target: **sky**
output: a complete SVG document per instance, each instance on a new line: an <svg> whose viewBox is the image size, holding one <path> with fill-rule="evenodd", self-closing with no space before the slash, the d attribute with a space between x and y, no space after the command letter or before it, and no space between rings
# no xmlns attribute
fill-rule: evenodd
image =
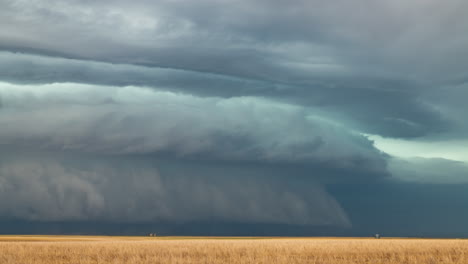
<svg viewBox="0 0 468 264"><path fill-rule="evenodd" d="M468 237L468 103L468 33L467 0L404 0L268 0L138 0L132 1L112 0L0 0L0 233L100 234L229 235L304 235L369 236L375 233L392 236Z"/></svg>

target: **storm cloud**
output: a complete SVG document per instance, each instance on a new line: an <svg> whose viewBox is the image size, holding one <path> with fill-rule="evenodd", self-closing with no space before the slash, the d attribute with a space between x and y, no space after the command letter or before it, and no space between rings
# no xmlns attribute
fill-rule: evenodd
<svg viewBox="0 0 468 264"><path fill-rule="evenodd" d="M179 222L209 220L213 218L220 220L277 223L350 226L345 214L337 203L320 184L309 181L306 193L302 191L295 193L282 187L274 177L270 175L265 184L259 176L258 169L234 169L224 173L224 168L182 164L180 162L155 160L150 163L140 159L127 159L95 156L90 157L42 152L39 157L28 152L19 157L5 157L0 166L2 184L0 216L30 220L54 221L58 220L128 222L170 221ZM15 197L15 203L9 202L9 197Z"/></svg>
<svg viewBox="0 0 468 264"><path fill-rule="evenodd" d="M0 218L33 221L182 222L215 221L362 228L364 219L346 211L356 207L345 201L346 207L339 205L355 186L434 185L448 186L466 182L468 175L466 153L455 142L468 143L466 111L468 52L468 20L464 14L468 4L462 0L436 1L341 0L333 1L163 1L66 1L0 0L0 198ZM386 201L387 192L370 194L366 199ZM329 186L346 186L339 193L329 192Z"/></svg>

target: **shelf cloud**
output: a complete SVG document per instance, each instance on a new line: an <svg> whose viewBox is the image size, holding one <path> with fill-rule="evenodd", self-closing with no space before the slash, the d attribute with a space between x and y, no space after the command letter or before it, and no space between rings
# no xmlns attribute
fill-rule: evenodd
<svg viewBox="0 0 468 264"><path fill-rule="evenodd" d="M460 144L467 142L468 128L465 116L467 111L468 19L464 14L468 4L463 0L436 1L342 0L326 1L203 0L199 1L98 1L70 0L64 1L0 0L0 222L13 219L37 222L78 221L92 225L92 221L139 223L173 222L177 223L206 222L265 223L292 226L331 226L362 234L367 231L365 217L371 209L359 207L361 201L380 201L387 206L388 192L352 191L374 186L386 190L410 186L419 194L426 185L443 186L444 191L466 184L467 162ZM404 196L409 208L414 197Z"/></svg>

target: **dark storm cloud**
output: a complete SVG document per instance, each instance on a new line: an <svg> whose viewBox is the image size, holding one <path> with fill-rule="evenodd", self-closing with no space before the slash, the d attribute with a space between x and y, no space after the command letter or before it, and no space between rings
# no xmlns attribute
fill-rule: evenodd
<svg viewBox="0 0 468 264"><path fill-rule="evenodd" d="M468 98L468 82L464 82L453 85L446 85L425 94L424 96L429 103L435 107L437 107L439 112L448 117L450 121L455 127L449 131L447 131L447 137L454 138L461 138L465 139L468 134L468 123L466 117L466 113L468 113L468 105L466 102L466 98Z"/></svg>
<svg viewBox="0 0 468 264"><path fill-rule="evenodd" d="M374 148L371 142L364 137L320 116L306 108L255 97L199 97L185 94L132 86L122 87L68 83L24 85L1 83L0 90L2 101L0 143L9 150L10 159L3 164L2 177L5 196L16 194L16 202L3 205L4 215L38 220L103 219L103 213L118 222L128 218L132 221L171 220L205 220L214 214L213 218L218 220L271 222L294 224L349 226L344 213L324 190L323 182L374 179L388 176L386 169L386 156ZM95 154L128 157L153 157L167 161L156 167L164 173L167 185L147 180L141 175L135 176L126 168L112 170L86 166L83 162L63 163L55 155L44 161L41 154L26 156L30 150L77 152L87 155ZM157 188L142 198L132 198L122 203L112 197L127 191L132 192L133 184ZM286 192L296 195L285 183L303 177L308 189L300 192L301 198L290 197ZM146 202L166 193L177 196L185 194L179 203L172 202L172 196L161 198L161 204L146 206ZM115 182L122 182L122 186L115 183L102 185L95 182L100 180L108 182L107 176L119 174ZM191 217L183 215L166 216L164 209L193 213ZM279 189L262 191L262 188L274 183ZM258 217L242 216L250 210L255 210ZM271 206L283 203L286 212ZM98 159L97 163L107 168L113 167ZM172 170L168 159L177 163ZM112 199L112 203L103 203L103 199ZM122 209L135 205L132 211ZM64 202L53 206L55 200ZM129 169L139 165L130 163ZM70 208L61 208L68 205L74 205ZM143 194L144 190L134 190ZM276 199L272 194L280 194ZM44 201L39 204L33 201Z"/></svg>
<svg viewBox="0 0 468 264"><path fill-rule="evenodd" d="M465 225L468 220L468 214L466 210L468 203L468 184L459 183L416 183L394 181L393 182L346 185L339 185L329 186L328 190L340 203L349 215L350 220L353 224L353 228L348 236L370 236L378 232L385 237L452 237L457 238L468 237L468 230Z"/></svg>
<svg viewBox="0 0 468 264"><path fill-rule="evenodd" d="M202 87L195 85L192 92L229 96L257 94L308 105L327 106L327 112L344 115L349 124L364 132L396 137L414 137L443 132L450 128L450 118L442 115L419 96L428 89L436 89L440 83L459 81L467 65L466 45L468 40L463 33L468 23L459 13L465 2L453 0L442 5L436 2L371 1L361 0L352 2L336 1L324 3L317 1L298 1L293 3L280 1L199 1L195 2L177 1L138 1L131 4L124 2L110 2L55 1L46 6L36 1L15 1L4 3L1 44L4 49L119 63L173 68L238 77L240 81L228 80L221 76L209 76L213 80ZM93 78L85 75L81 79L79 70L70 78L80 82L92 82ZM124 80L115 82L137 85L155 82L151 80ZM59 74L48 78L62 81L66 77ZM198 81L205 82L207 78L197 77ZM246 78L245 85L236 84ZM250 79L261 81L251 83ZM222 88L236 86L243 88Z"/></svg>
<svg viewBox="0 0 468 264"><path fill-rule="evenodd" d="M468 129L465 119L466 71L468 64L468 20L464 14L468 4L463 0L435 1L340 0L332 1L234 1L229 0L173 1L71 1L0 0L0 142L3 154L0 163L0 209L1 217L46 221L78 220L155 221L194 221L210 219L291 224L351 226L346 214L325 189L331 183L382 183L392 174L390 182L465 182L466 163L439 159L430 160L393 157L379 151L365 135L423 140L465 140Z"/></svg>
<svg viewBox="0 0 468 264"><path fill-rule="evenodd" d="M468 24L461 11L466 5L465 1L455 0L447 1L443 4L436 1L413 2L356 0L352 2L338 1L297 1L293 3L282 1L135 1L130 4L123 1L98 1L94 2L72 1L52 1L46 6L37 1L9 1L4 4L2 20L4 28L2 42L4 46L34 48L90 58L130 63L164 64L209 71L223 72L233 75L251 74L260 78L286 79L298 72L305 78L316 70L358 72L413 78L446 79L448 74L463 77L466 60L460 60L468 55L465 50L467 38L463 33ZM287 72L272 71L271 67ZM263 67L249 68L250 65Z"/></svg>
<svg viewBox="0 0 468 264"><path fill-rule="evenodd" d="M125 64L114 64L91 61L66 59L57 57L37 56L18 53L0 52L0 79L12 82L31 84L43 84L59 82L67 82L122 86L134 85L166 89L204 96L213 96L228 97L248 95L259 95L267 91L274 93L278 85L273 83L200 72L158 67L149 67Z"/></svg>
<svg viewBox="0 0 468 264"><path fill-rule="evenodd" d="M262 176L259 171L233 167L229 171L224 167L212 166L208 168L195 164L191 166L175 161L169 161L115 157L69 155L62 153L15 151L15 155L3 155L0 165L0 179L1 187L0 218L7 219L15 218L42 221L78 221L82 220L130 222L173 221L177 222L211 220L312 225L329 225L346 227L350 225L342 209L320 184L306 179L308 188L286 188L274 175Z"/></svg>
<svg viewBox="0 0 468 264"><path fill-rule="evenodd" d="M223 75L173 69L148 67L124 64L119 65L89 61L64 59L8 53L0 53L2 60L0 77L11 82L35 84L33 83L71 82L122 86L129 85L141 85L149 87L166 89L203 96L234 97L239 96L262 96L304 106L322 109L321 114L337 120L367 133L390 135L398 137L414 137L424 135L430 131L437 132L446 130L450 122L434 109L418 100L416 89L422 89L416 85L403 81L381 80L341 80L334 81L322 79L317 80L312 84L290 84L239 78ZM395 108L396 101L400 107Z"/></svg>
<svg viewBox="0 0 468 264"><path fill-rule="evenodd" d="M161 153L187 159L230 161L305 165L316 164L329 164L333 167L375 173L377 177L385 174L385 157L366 139L360 135L346 131L342 128L304 108L253 97L241 97L226 99L212 97L204 98L162 91L133 87L122 87L96 86L72 84L52 84L37 86L17 85L2 83L0 87L0 95L3 99L3 108L0 114L0 122L3 128L0 132L0 141L4 144L13 144L43 148L63 149L102 153L141 154L156 154Z"/></svg>

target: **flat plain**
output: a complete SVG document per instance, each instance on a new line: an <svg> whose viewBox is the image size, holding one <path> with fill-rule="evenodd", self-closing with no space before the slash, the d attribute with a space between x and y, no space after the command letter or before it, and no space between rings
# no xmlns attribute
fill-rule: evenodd
<svg viewBox="0 0 468 264"><path fill-rule="evenodd" d="M464 264L468 263L468 240L456 239L421 239L387 238L378 239L368 238L287 238L241 237L116 237L94 236L0 236L0 263L4 264L19 263L44 264L73 263L85 264L156 263L263 263L267 264L284 263L365 264L405 264L422 263L426 264L455 263Z"/></svg>

